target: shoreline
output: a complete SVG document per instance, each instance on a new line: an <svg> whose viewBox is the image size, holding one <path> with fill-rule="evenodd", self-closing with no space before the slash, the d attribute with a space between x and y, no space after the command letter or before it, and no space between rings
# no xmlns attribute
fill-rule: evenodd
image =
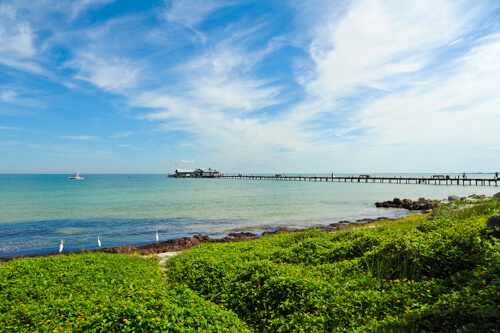
<svg viewBox="0 0 500 333"><path fill-rule="evenodd" d="M430 212L432 208L457 200L467 200L492 199L484 195L477 196L474 194L467 197L461 197L449 196L448 199L444 199L434 202L432 200L421 198L417 201L406 199L401 200L396 197L393 201L377 202L374 204L378 207L388 209L404 209L409 213L405 215L397 217L389 217L385 216L374 218L365 218L354 220L343 220L325 225L308 226L300 227L276 227L276 229L271 231L264 231L259 235L248 231L230 232L219 238L215 238L199 233L191 237L184 237L176 238L156 243L149 243L141 245L132 245L128 244L102 248L94 248L87 250L71 250L61 253L55 251L42 253L37 253L25 255L0 257L0 262L7 262L16 259L40 257L49 257L53 256L85 253L89 252L118 253L129 254L138 253L142 255L149 255L170 252L177 252L185 250L197 245L205 243L226 243L253 240L270 235L282 233L289 233L307 230L320 230L328 232L335 232L350 227L360 226L376 222L385 221L395 221L414 214L421 214Z"/></svg>
<svg viewBox="0 0 500 333"><path fill-rule="evenodd" d="M157 243L153 243L135 246L133 245L123 245L98 249L70 251L62 253L53 252L49 253L32 254L24 256L20 256L0 257L0 262L8 262L15 259L36 258L42 258L63 255L79 254L83 253L94 252L124 254L131 254L138 253L142 255L150 255L171 252L178 252L183 251L197 245L205 243L228 243L254 240L263 237L276 234L298 232L306 230L319 230L327 232L336 232L351 227L370 224L375 222L386 221L395 221L404 217L396 218L384 217L373 218L365 218L352 221L345 220L333 223L323 226L316 226L300 228L294 228L280 227L273 231L263 231L260 235L249 232L232 232L221 238L214 238L201 234L197 234L192 237L183 237L164 241ZM415 215L420 212L414 212ZM412 215L411 213L406 216Z"/></svg>

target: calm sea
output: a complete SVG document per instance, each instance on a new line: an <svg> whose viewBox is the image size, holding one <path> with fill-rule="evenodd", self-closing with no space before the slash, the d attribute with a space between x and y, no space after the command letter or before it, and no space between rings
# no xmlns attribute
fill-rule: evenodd
<svg viewBox="0 0 500 333"><path fill-rule="evenodd" d="M474 194L485 194L489 196L500 191L499 187L442 185L339 183L217 179L173 179L163 175L99 175L89 174L82 180L69 180L67 175L0 175L0 257L5 257L57 252L60 242L64 239L64 251L97 248L98 235L104 247L123 245L140 245L155 242L155 234L157 229L160 241L203 233L212 237L222 237L233 231L252 231L259 234L263 231L283 227L296 228L325 225L342 220L353 220L369 217L373 218L383 216L394 217L408 215L407 211L375 208L374 202L390 200L396 197L416 200L420 197L442 199L452 195L464 196ZM469 177L491 178L491 175L469 175Z"/></svg>

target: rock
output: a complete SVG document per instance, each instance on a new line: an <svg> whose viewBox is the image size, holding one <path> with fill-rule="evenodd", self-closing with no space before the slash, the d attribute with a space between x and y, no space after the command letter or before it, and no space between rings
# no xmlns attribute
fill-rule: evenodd
<svg viewBox="0 0 500 333"><path fill-rule="evenodd" d="M397 219L393 218L384 217L380 217L375 220L377 221L394 221Z"/></svg>
<svg viewBox="0 0 500 333"><path fill-rule="evenodd" d="M408 199L404 199L401 206L406 209L411 209L412 203L413 203L412 200Z"/></svg>
<svg viewBox="0 0 500 333"><path fill-rule="evenodd" d="M369 223L373 223L375 221L372 219L367 218L365 219L358 220L354 222L350 222L351 225L365 224Z"/></svg>
<svg viewBox="0 0 500 333"><path fill-rule="evenodd" d="M125 246L121 246L110 248L105 248L99 251L106 253L117 253L132 254L136 252L137 248L133 246L127 245L123 245Z"/></svg>
<svg viewBox="0 0 500 333"><path fill-rule="evenodd" d="M375 207L380 207L387 208L391 207L398 208L404 208L410 210L429 210L437 207L437 203L429 199L419 198L418 201L413 201L410 199L402 199L396 198L392 201L380 202L375 203Z"/></svg>
<svg viewBox="0 0 500 333"><path fill-rule="evenodd" d="M233 237L257 237L257 235L249 232L240 232L238 233L229 233L228 236Z"/></svg>
<svg viewBox="0 0 500 333"><path fill-rule="evenodd" d="M455 201L457 201L461 199L457 196L452 195L448 197L448 201L450 202Z"/></svg>
<svg viewBox="0 0 500 333"><path fill-rule="evenodd" d="M431 209L431 205L427 203L422 206L422 210L427 211Z"/></svg>
<svg viewBox="0 0 500 333"><path fill-rule="evenodd" d="M493 198L500 198L500 192L499 192L495 194L494 193Z"/></svg>
<svg viewBox="0 0 500 333"><path fill-rule="evenodd" d="M267 231L262 233L262 236L267 236L277 234L285 234L293 232L297 232L301 230L294 230L286 228L280 228L274 231Z"/></svg>
<svg viewBox="0 0 500 333"><path fill-rule="evenodd" d="M496 214L489 217L487 221L487 227L491 229L494 229L495 227L500 228L500 214Z"/></svg>

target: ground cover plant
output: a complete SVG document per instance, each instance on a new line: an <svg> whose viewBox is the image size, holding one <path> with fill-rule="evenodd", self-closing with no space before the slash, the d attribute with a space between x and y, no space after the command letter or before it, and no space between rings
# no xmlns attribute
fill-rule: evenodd
<svg viewBox="0 0 500 333"><path fill-rule="evenodd" d="M233 311L252 328L260 332L500 332L500 241L489 231L485 230L487 216L500 213L500 201L492 200L474 203L460 202L441 208L431 215L412 216L397 222L380 223L378 227L332 233L310 230L298 233L274 235L249 242L225 244L204 244L185 252L167 263L171 281L187 286L206 299Z"/></svg>
<svg viewBox="0 0 500 333"><path fill-rule="evenodd" d="M269 236L252 241L224 244L204 244L188 250L167 262L167 273L163 272L154 258L149 259L138 256L94 253L14 260L0 267L0 332L22 331L47 332L365 332L500 332L500 242L497 234L485 229L487 216L500 213L500 200L458 202L442 207L427 215L414 215L395 222L379 222L366 228L330 233L314 230Z"/></svg>
<svg viewBox="0 0 500 333"><path fill-rule="evenodd" d="M211 332L249 332L244 323L233 313L203 299L185 287L167 285L165 277L156 260L143 258L139 256L92 253L87 254L14 260L0 267L0 332L9 332L35 331L42 332Z"/></svg>

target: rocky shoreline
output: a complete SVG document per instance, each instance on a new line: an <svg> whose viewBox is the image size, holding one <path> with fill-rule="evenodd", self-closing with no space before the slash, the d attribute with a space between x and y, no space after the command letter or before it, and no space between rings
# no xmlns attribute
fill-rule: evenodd
<svg viewBox="0 0 500 333"><path fill-rule="evenodd" d="M496 193L493 197L488 197L485 195L479 195L473 194L467 197L460 197L452 195L449 196L448 199L444 199L440 201L422 198L420 198L416 201L412 201L411 199L406 199L394 198L392 201L376 202L375 205L378 208L400 208L409 210L414 211L423 211L423 213L429 212L436 207L441 204L449 203L455 201L465 201L463 200L473 201L493 198L497 197L500 193Z"/></svg>
<svg viewBox="0 0 500 333"><path fill-rule="evenodd" d="M392 221L397 219L385 217L380 217L375 219L366 218L354 221L341 221L325 226L320 226L298 229L280 228L274 231L266 231L259 235L248 232L229 233L228 236L221 238L212 238L206 235L198 234L191 237L185 237L139 246L127 245L98 249L89 250L84 252L91 252L114 253L129 254L138 253L142 255L148 255L169 252L179 252L200 244L207 243L226 243L246 241L252 240L271 235L277 234L297 232L310 229L320 230L328 232L335 232L346 228L350 226L356 226L363 225L379 221ZM72 251L62 254L56 253L42 254L38 254L19 257L10 257L0 258L0 262L4 262L19 258L42 257L49 257L57 255L79 254L85 251Z"/></svg>
<svg viewBox="0 0 500 333"><path fill-rule="evenodd" d="M126 253L131 254L137 252L144 255L161 253L166 252L177 252L182 251L203 243L227 243L253 240L275 234L290 233L313 229L329 232L335 232L346 228L350 226L356 226L363 225L379 221L392 221L396 219L385 217L381 217L376 219L371 219L367 218L354 221L342 221L331 224L327 226L320 226L301 229L280 228L274 231L266 231L259 235L253 233L247 232L231 233L227 236L222 238L211 238L208 236L200 234L196 235L191 238L187 237L160 242L137 247L128 245L96 250L105 253Z"/></svg>
<svg viewBox="0 0 500 333"><path fill-rule="evenodd" d="M438 203L432 200L423 198L419 198L418 201L413 201L410 199L402 199L396 198L391 201L377 202L374 205L378 208L402 208L413 211L415 210L428 211L433 209L437 207Z"/></svg>

